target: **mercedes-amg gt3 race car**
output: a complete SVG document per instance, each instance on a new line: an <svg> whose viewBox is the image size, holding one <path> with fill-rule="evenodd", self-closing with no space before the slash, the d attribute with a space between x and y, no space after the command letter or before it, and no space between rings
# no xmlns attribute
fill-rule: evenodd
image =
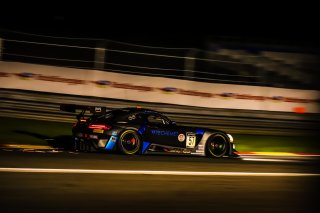
<svg viewBox="0 0 320 213"><path fill-rule="evenodd" d="M142 108L126 108L107 111L105 107L98 107L64 104L59 107L63 111L71 112L75 113L77 109L82 111L77 116L77 121L72 128L73 138L73 146L75 150L84 151L119 151L124 154L131 155L135 154L156 153L163 153L184 154L206 156L218 158L225 156L237 156L232 136L222 131L218 130L177 125L177 124L161 113L153 110ZM85 118L85 111L90 111L91 115Z"/></svg>

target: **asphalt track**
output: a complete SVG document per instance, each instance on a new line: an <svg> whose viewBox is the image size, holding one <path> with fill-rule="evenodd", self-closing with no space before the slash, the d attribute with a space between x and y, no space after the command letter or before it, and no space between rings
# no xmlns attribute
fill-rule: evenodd
<svg viewBox="0 0 320 213"><path fill-rule="evenodd" d="M320 174L319 158L315 157L304 158L298 157L279 157L245 156L239 159L212 159L201 157L169 156L126 156L114 154L59 152L34 152L6 151L0 150L0 212L162 212L318 212L318 198ZM27 171L23 171L19 168L31 168ZM121 171L129 171L133 173L121 173ZM5 171L9 167L11 171ZM151 173L155 171L163 173Z"/></svg>

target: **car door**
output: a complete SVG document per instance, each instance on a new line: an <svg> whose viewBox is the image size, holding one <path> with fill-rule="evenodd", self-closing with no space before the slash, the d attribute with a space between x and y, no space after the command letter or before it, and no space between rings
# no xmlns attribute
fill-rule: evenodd
<svg viewBox="0 0 320 213"><path fill-rule="evenodd" d="M186 148L186 133L185 129L178 126L174 125L165 117L160 114L151 114L146 117L147 125L145 136L145 139L149 142L156 144L169 146L174 147Z"/></svg>

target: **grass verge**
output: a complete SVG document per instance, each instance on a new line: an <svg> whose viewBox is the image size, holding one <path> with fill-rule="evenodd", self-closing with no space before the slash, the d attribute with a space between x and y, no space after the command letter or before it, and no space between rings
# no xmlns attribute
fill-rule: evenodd
<svg viewBox="0 0 320 213"><path fill-rule="evenodd" d="M0 123L0 144L21 144L44 145L48 145L45 139L50 138L66 135L71 135L72 124L68 123L64 123L47 121L34 120L14 118L0 117L1 122Z"/></svg>

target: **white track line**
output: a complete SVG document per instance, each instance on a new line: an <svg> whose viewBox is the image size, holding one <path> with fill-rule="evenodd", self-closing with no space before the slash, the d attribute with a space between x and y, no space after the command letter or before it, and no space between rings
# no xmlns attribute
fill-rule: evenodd
<svg viewBox="0 0 320 213"><path fill-rule="evenodd" d="M256 158L242 158L242 160L249 161L255 161L270 162L297 162L297 160L280 159L272 159Z"/></svg>
<svg viewBox="0 0 320 213"><path fill-rule="evenodd" d="M250 172L204 172L182 171L159 171L137 170L98 170L76 169L56 169L34 168L0 168L0 172L7 172L30 173L66 173L89 174L131 174L142 175L170 175L193 176L320 176L320 174L308 173L272 173Z"/></svg>

